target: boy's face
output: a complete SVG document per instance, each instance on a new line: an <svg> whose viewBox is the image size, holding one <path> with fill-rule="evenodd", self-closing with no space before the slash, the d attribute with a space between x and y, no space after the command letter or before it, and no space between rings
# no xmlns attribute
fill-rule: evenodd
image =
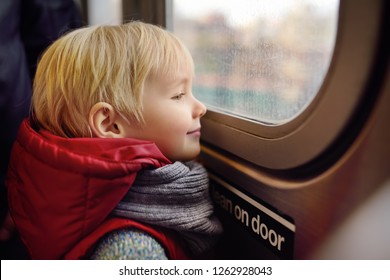
<svg viewBox="0 0 390 280"><path fill-rule="evenodd" d="M144 106L143 113L145 124L139 127L130 126L126 128L125 135L129 137L153 141L165 156L172 161L185 161L193 159L200 153L200 118L206 113L206 107L196 99L192 94L192 73L183 68L175 79L162 78L162 77L147 81L144 86L143 105Z"/></svg>

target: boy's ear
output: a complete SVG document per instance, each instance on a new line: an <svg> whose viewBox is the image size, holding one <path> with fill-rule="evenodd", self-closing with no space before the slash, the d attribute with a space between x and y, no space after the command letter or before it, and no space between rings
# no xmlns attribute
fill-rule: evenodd
<svg viewBox="0 0 390 280"><path fill-rule="evenodd" d="M95 137L104 138L120 138L124 137L122 134L123 132L121 128L120 121L120 117L111 105L105 102L99 102L94 105L91 109L89 115L89 124Z"/></svg>

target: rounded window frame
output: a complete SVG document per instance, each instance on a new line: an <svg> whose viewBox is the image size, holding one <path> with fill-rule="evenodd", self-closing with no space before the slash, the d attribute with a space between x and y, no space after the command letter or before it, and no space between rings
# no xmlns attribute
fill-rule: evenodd
<svg viewBox="0 0 390 280"><path fill-rule="evenodd" d="M202 118L202 140L259 166L275 170L287 170L302 166L314 160L330 147L347 126L364 95L366 86L370 78L370 73L374 64L379 40L384 1L352 0L340 0L338 25L334 52L327 74L319 91L309 106L299 115L294 119L284 124L272 126L211 110Z"/></svg>

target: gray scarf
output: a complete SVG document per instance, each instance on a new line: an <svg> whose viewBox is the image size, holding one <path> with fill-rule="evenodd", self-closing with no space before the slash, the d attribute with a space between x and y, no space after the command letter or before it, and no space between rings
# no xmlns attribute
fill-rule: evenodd
<svg viewBox="0 0 390 280"><path fill-rule="evenodd" d="M215 243L216 239L222 232L222 227L219 221L213 213L213 206L209 194L207 173L203 166L194 161L184 163L178 162L153 170L144 170L139 173L133 185L126 195L113 211L114 215L132 219L149 224L178 231L189 248L196 255L203 253Z"/></svg>

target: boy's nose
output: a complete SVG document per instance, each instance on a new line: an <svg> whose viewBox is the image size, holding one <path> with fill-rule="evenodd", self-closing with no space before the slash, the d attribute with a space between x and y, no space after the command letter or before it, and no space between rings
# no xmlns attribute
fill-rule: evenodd
<svg viewBox="0 0 390 280"><path fill-rule="evenodd" d="M195 106L194 107L194 116L200 118L204 116L207 111L207 109L205 105L194 97Z"/></svg>

